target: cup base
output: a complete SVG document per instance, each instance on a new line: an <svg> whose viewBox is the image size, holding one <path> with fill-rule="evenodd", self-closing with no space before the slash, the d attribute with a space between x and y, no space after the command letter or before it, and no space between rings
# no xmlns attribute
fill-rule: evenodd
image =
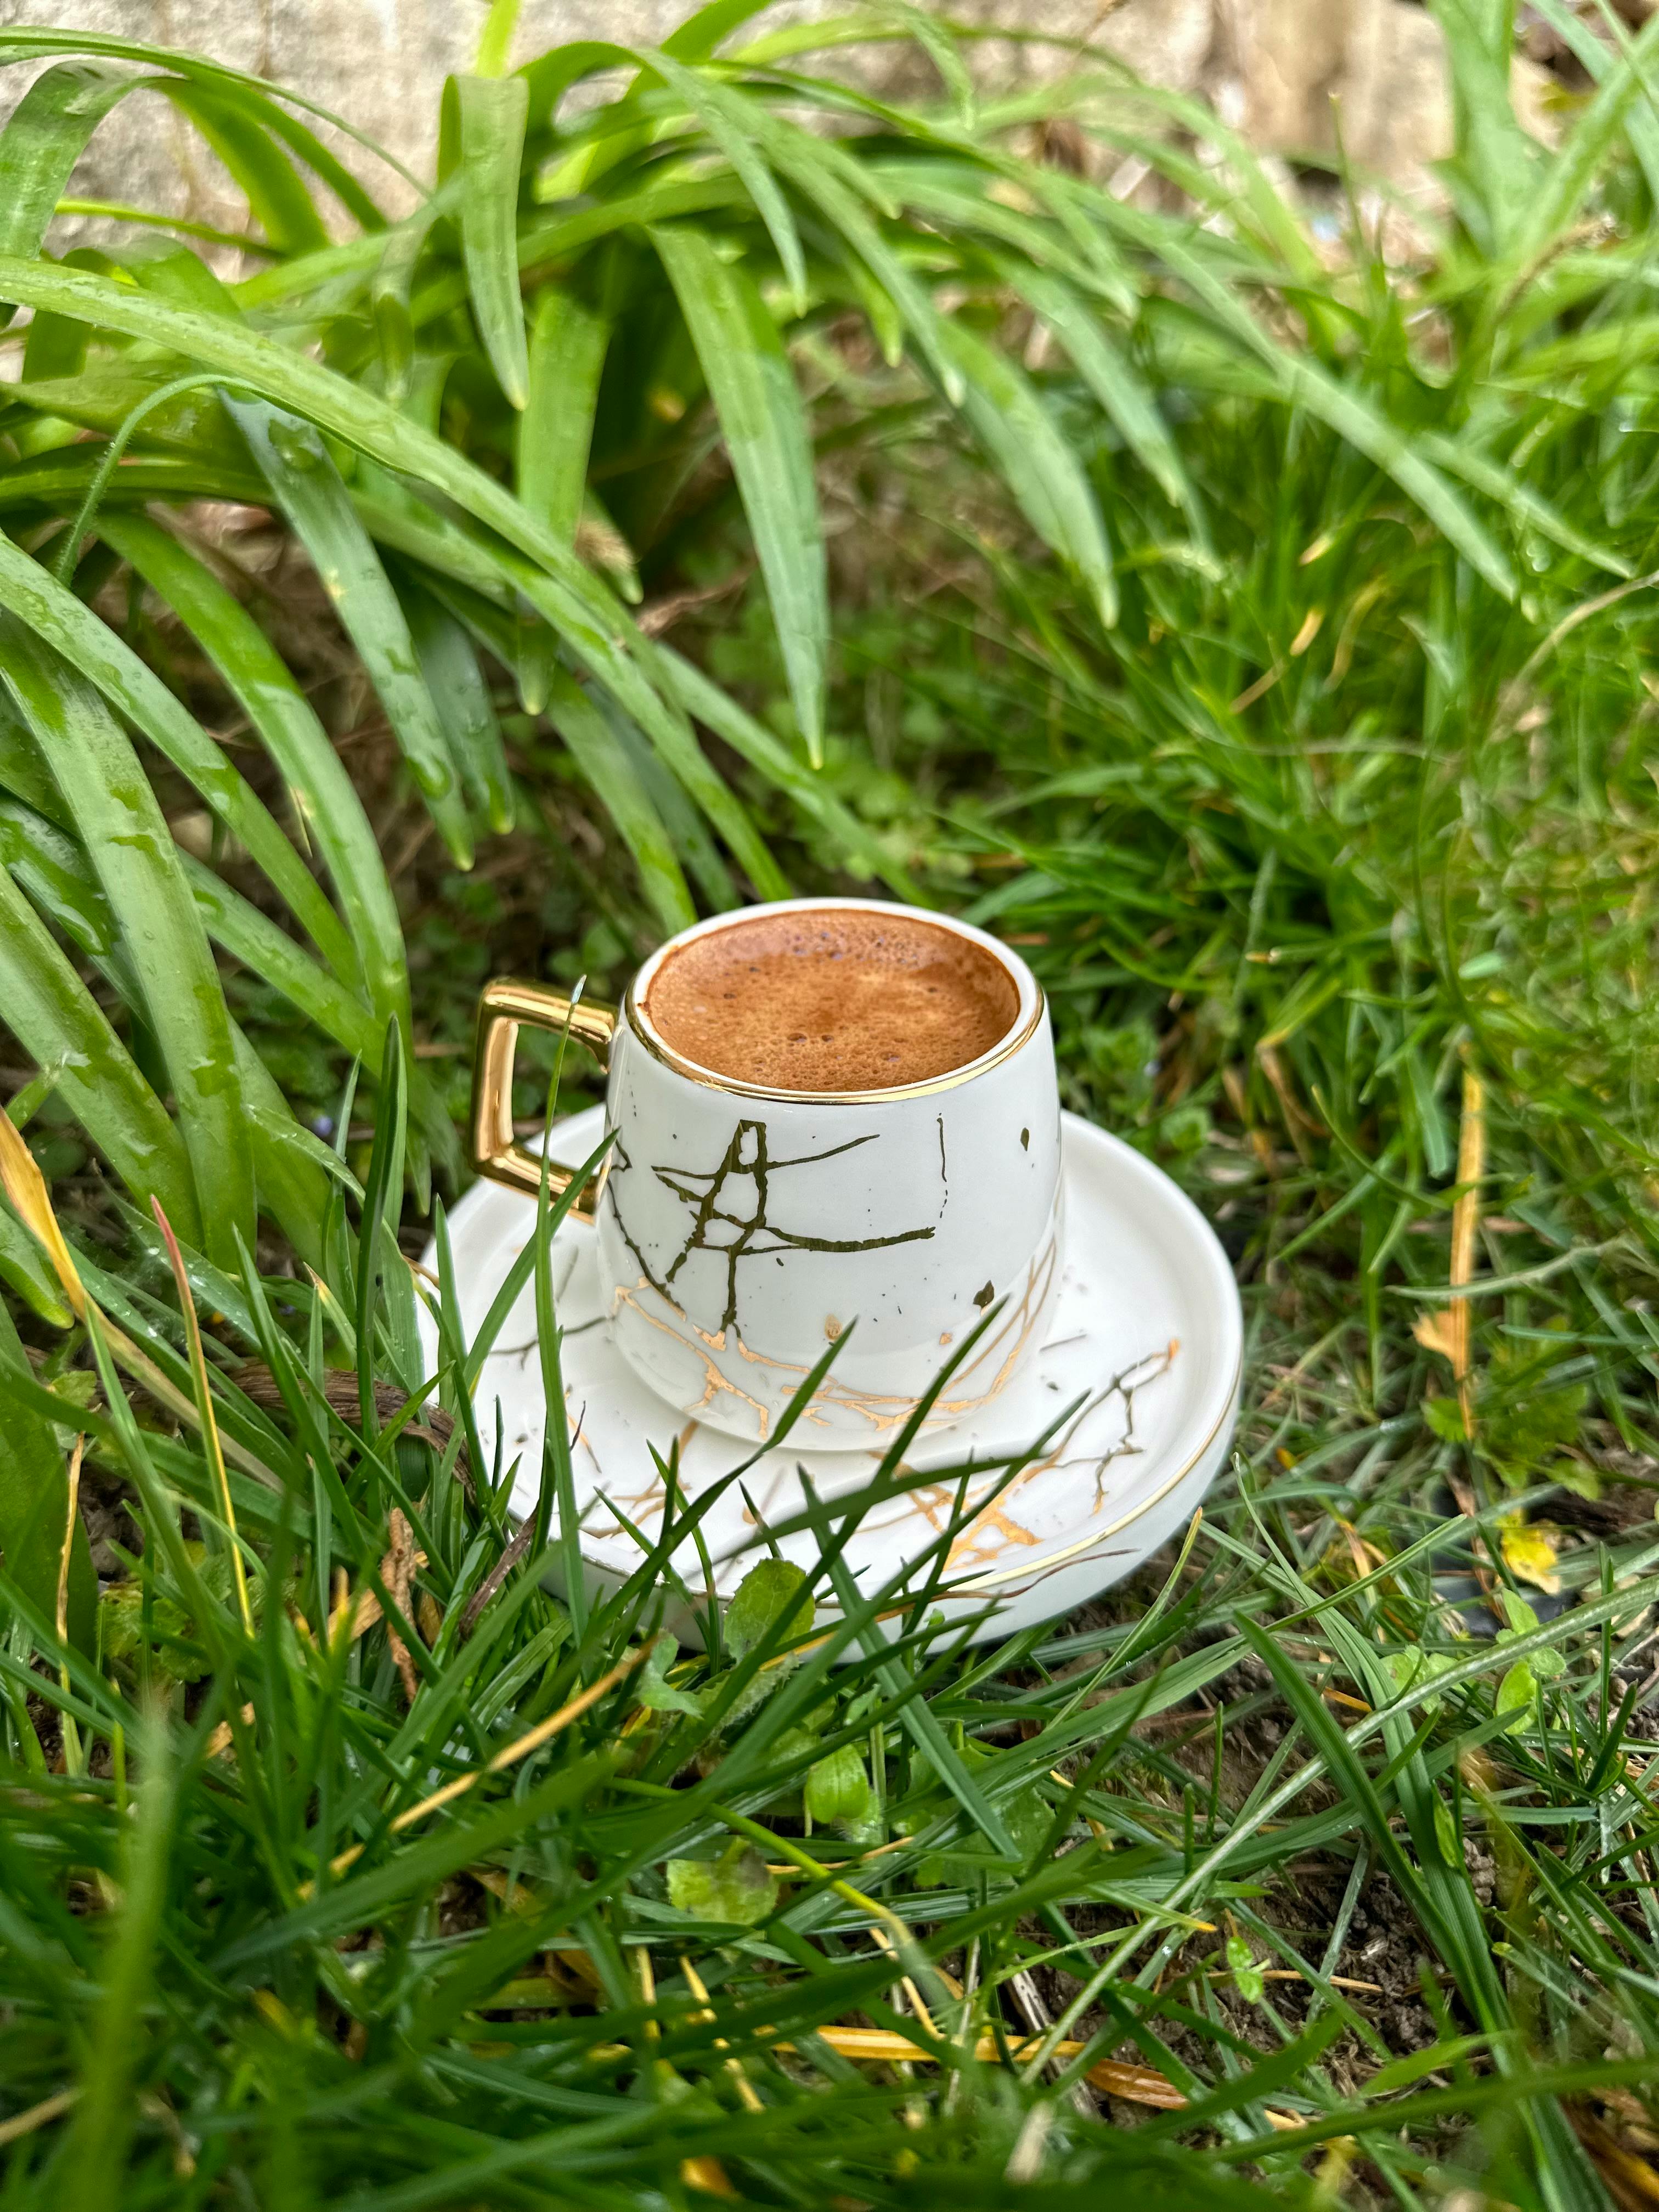
<svg viewBox="0 0 1659 2212"><path fill-rule="evenodd" d="M696 1328L660 1289L642 1278L617 1292L608 1325L616 1349L658 1398L700 1425L756 1447L768 1443L810 1370L805 1364L780 1360L745 1343L735 1329L714 1335ZM1011 1382L1044 1328L1060 1275L1060 1203L1058 1198L1042 1243L1017 1282L985 1300L988 1325L945 1379L920 1432L934 1435L982 1413ZM854 1334L792 1428L793 1444L814 1452L882 1452L910 1420L921 1400L902 1381L915 1370L915 1354L864 1355ZM951 1358L945 1339L926 1349L935 1376Z"/></svg>

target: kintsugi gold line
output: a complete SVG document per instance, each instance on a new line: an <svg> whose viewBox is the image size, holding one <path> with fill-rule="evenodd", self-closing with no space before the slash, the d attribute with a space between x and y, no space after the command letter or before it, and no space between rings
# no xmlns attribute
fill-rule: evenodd
<svg viewBox="0 0 1659 2212"><path fill-rule="evenodd" d="M1003 1347L1012 1329L1019 1331L989 1387L972 1395L939 1399L934 1410L938 1416L954 1420L990 1404L1007 1384L1042 1310L1058 1266L1058 1241L1052 1228L1044 1246L1028 1265L1026 1283L1019 1301L957 1379L970 1376ZM627 1304L649 1325L693 1351L692 1337L703 1346L704 1389L692 1413L693 1418L724 1391L753 1409L759 1423L758 1441L765 1442L770 1419L768 1409L717 1366L708 1352L726 1350L727 1331L708 1332L690 1320L672 1298L664 1301L684 1325L684 1331L647 1309L640 1294L657 1287L643 1277L638 1285L616 1291L612 1310ZM915 1394L859 1392L837 1387L832 1374L817 1394L813 1404L866 1419L876 1437L902 1425L918 1403ZM734 1329L731 1348L748 1364L766 1370L775 1379L807 1374L806 1364L784 1361L749 1346ZM805 1419L817 1422L823 1417L808 1407Z"/></svg>
<svg viewBox="0 0 1659 2212"><path fill-rule="evenodd" d="M1198 1464L1236 1411L1235 1401L1242 1374L1242 1352L1230 1384L1224 1408L1202 1441L1177 1470L1149 1498L1103 1528L1097 1529L1066 1549L1000 1574L984 1574L960 1586L964 1595L994 1588L1027 1571L1046 1576L1052 1569L1110 1539L1128 1527L1163 1501Z"/></svg>

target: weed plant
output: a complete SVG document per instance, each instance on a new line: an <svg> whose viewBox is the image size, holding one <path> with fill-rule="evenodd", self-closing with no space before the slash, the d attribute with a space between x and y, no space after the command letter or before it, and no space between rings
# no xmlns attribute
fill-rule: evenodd
<svg viewBox="0 0 1659 2212"><path fill-rule="evenodd" d="M507 77L498 50L452 98L443 179L418 215L381 230L376 211L270 92L227 71L111 46L161 71L249 193L268 267L227 283L193 251L97 248L76 267L35 252L109 79L52 73L2 140L9 199L0 289L32 309L0 597L8 608L3 1012L37 1072L0 1124L10 1282L29 1355L3 1322L4 1644L0 1645L0 2142L9 2203L1068 2205L1126 2185L1151 2204L1624 2206L1652 2201L1655 1792L1650 218L1659 185L1658 34L1595 31L1562 10L1592 87L1548 153L1509 106L1504 11L1443 4L1461 137L1453 216L1403 264L1340 172L1323 248L1249 155L1212 117L1115 78L977 105L954 48L923 18L941 105L904 113L797 66L817 38L708 9L663 58L562 124L551 99L616 50L562 50ZM658 1633L706 1507L679 1494L655 1547L620 1590L584 1590L562 1438L516 1536L468 1392L488 1342L461 1342L440 1208L431 1376L395 1237L454 1140L411 1049L404 949L386 869L328 735L276 658L206 526L203 501L273 504L339 594L339 612L439 833L457 856L538 781L577 774L611 811L629 929L670 927L699 897L884 880L975 914L1036 963L1059 1013L1067 1099L1152 1149L1205 1203L1236 1253L1252 1370L1232 1476L1149 1576L1048 1630L969 1647L929 1614L959 1517L903 1584L856 1589L841 1563L856 1519L904 1481L902 1437L865 1495L824 1508L803 1492L821 1555L804 1579L757 1546L755 1569L703 1650L679 1655ZM368 1072L374 1139L352 1152L356 1079L308 1136L228 1013L210 938ZM43 1172L50 1109L72 1116L131 1201L63 1237ZM161 678L191 638L270 752L257 792ZM223 829L206 861L166 832L178 775ZM76 1496L120 1497L100 1589ZM751 376L740 393L704 319L741 308ZM816 581L821 497L861 523ZM331 245L292 155L362 227ZM1163 189L1125 200L1090 179L1144 163ZM5 33L12 53L85 51L67 34ZM257 1211L286 1231L305 1271L256 1242ZM550 1396L558 1369L550 1295L540 1332Z"/></svg>

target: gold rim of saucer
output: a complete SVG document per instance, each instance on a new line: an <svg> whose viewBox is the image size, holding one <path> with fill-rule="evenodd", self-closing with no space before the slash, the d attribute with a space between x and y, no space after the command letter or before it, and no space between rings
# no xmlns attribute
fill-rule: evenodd
<svg viewBox="0 0 1659 2212"><path fill-rule="evenodd" d="M964 1580L957 1589L957 1595L970 1595L981 1590L992 1590L1029 1574L1040 1577L1083 1555L1123 1531L1158 1505L1188 1477L1213 1447L1223 1430L1237 1420L1243 1367L1242 1346L1228 1387L1226 1402L1202 1441L1185 1461L1151 1496L1121 1516L1115 1522L1054 1553L1040 1556L1036 1561L1008 1568L989 1570Z"/></svg>

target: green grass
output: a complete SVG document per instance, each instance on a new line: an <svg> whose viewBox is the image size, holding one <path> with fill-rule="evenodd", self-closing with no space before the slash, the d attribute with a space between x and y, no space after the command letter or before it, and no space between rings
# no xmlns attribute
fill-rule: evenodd
<svg viewBox="0 0 1659 2212"><path fill-rule="evenodd" d="M169 96L234 146L270 267L220 297L194 256L115 250L90 270L31 258L58 185L13 194L3 289L32 306L8 482L0 1009L38 1076L13 1097L79 1270L53 1265L44 1188L9 1135L0 1258L23 1334L0 1322L6 1620L0 1648L0 2140L8 2204L311 2205L1068 2204L1127 2188L1153 2205L1624 2207L1651 2197L1656 2062L1654 1190L1655 487L1653 60L1578 39L1601 80L1547 155L1508 114L1500 16L1445 3L1461 94L1455 216L1412 262L1379 260L1337 176L1315 234L1218 125L1115 80L970 111L945 48L944 100L902 116L803 76L810 38L710 16L746 58L677 58L556 137L544 98L572 56L457 93L449 198L404 228L327 240L283 149L317 161L269 92L187 65ZM1141 1143L1200 1199L1239 1265L1251 1361L1235 1466L1185 1543L1073 1622L964 1650L928 1624L922 1562L891 1646L837 1567L854 1499L834 1507L806 1584L764 1565L707 1659L652 1645L677 1516L626 1591L568 1613L540 1583L568 1530L520 1559L473 1431L453 1331L428 1396L393 1236L453 1158L457 1085L408 1044L463 1041L477 978L506 963L617 979L681 909L794 886L878 883L963 909L1019 942L1053 995L1067 1102ZM1165 213L1018 156L1042 112L1166 173ZM180 1088L211 1036L243 1102L241 1151L215 1136L225 1096ZM636 582L674 640L588 649ZM272 532L214 532L221 499L273 501L295 548L268 568ZM150 1195L160 1195L207 1341L196 1359ZM836 154L786 136L802 100L848 125ZM73 1436L92 1547L63 1544ZM165 831L205 802L222 827L185 852ZM902 2036L917 2051L856 2056L848 2029ZM307 563L341 580L333 631Z"/></svg>

